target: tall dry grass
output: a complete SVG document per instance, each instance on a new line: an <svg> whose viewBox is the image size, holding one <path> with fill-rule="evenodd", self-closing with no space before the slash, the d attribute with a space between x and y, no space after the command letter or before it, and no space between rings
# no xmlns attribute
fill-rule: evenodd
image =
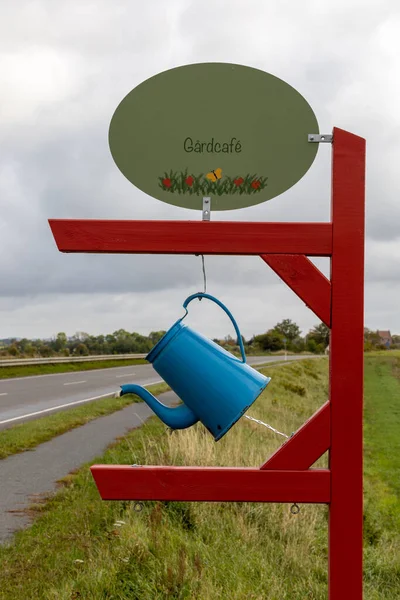
<svg viewBox="0 0 400 600"><path fill-rule="evenodd" d="M218 598L326 598L327 580L327 509L321 506L303 505L298 516L291 514L289 505L242 503L157 503L144 509L145 530L142 538L157 556L165 558L158 584L165 590L159 597L196 598L207 600ZM166 432L162 440L149 439L144 441L141 454L142 464L232 466L259 466L286 440L256 423L242 418L223 439L216 443L201 424L182 431ZM327 360L321 359L281 366L265 368L264 372L272 377L272 382L249 411L252 416L270 424L289 435L299 427L327 398Z"/></svg>

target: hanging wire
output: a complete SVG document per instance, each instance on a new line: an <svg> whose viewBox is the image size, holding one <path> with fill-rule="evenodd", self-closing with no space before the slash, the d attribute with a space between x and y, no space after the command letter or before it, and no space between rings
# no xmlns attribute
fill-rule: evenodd
<svg viewBox="0 0 400 600"><path fill-rule="evenodd" d="M202 261L203 281L203 293L206 294L207 286L207 280L205 266L205 261L203 253L201 256L200 254ZM199 298L200 302L202 298Z"/></svg>
<svg viewBox="0 0 400 600"><path fill-rule="evenodd" d="M275 433L280 435L286 438L289 438L289 436L284 433L281 432L274 428L270 425L262 421L252 417L248 415L245 415L246 418L257 423L262 425L266 427Z"/></svg>

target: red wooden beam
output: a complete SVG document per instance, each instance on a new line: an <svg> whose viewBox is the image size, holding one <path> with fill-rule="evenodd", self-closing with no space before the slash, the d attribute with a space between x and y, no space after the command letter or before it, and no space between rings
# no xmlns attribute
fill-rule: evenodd
<svg viewBox="0 0 400 600"><path fill-rule="evenodd" d="M330 256L332 248L332 225L328 223L287 223L178 221L66 220L50 219L49 223L59 250L63 252L107 253L138 253L254 255L269 253L305 254L319 256Z"/></svg>
<svg viewBox="0 0 400 600"><path fill-rule="evenodd" d="M330 444L330 403L328 401L286 442L273 454L261 468L271 470L302 470L307 469L313 465L329 448Z"/></svg>
<svg viewBox="0 0 400 600"><path fill-rule="evenodd" d="M311 502L330 503L329 528L329 600L362 600L362 432L364 233L365 140L335 127L333 141L332 182L332 223L270 223L151 221L111 221L51 220L50 225L60 251L68 252L262 255L292 255L331 256L330 427L330 442L327 433L328 410L325 406L315 415L260 469L239 469L167 467L93 466L92 472L103 498L121 500L145 499L207 501ZM305 257L280 260L276 256L267 261L301 298L328 324L327 284L306 265ZM331 470L298 470L308 465L329 444ZM311 295L306 289L304 269L308 269L308 279L316 289ZM296 263L295 276L289 274ZM317 443L311 443L313 436L317 436Z"/></svg>
<svg viewBox="0 0 400 600"><path fill-rule="evenodd" d="M260 256L281 278L306 304L328 327L330 327L331 315L331 287L330 282L312 262L305 255L279 254L280 255L269 254Z"/></svg>
<svg viewBox="0 0 400 600"><path fill-rule="evenodd" d="M225 501L274 502L330 503L330 472L326 470L284 471L270 471L251 468L225 468L142 466L134 467L126 465L93 465L91 471L103 500Z"/></svg>
<svg viewBox="0 0 400 600"><path fill-rule="evenodd" d="M362 457L363 449L363 302L364 280L364 202L365 180L365 140L335 127L333 146L332 191L333 253L331 264L332 308L332 325L330 345L330 362L331 438L330 457L332 492L329 520L329 600L348 598L362 600L362 567L363 545L362 541L363 511Z"/></svg>

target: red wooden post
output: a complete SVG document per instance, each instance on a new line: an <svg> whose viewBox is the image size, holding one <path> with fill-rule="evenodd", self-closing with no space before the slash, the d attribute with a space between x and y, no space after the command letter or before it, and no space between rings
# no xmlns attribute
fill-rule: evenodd
<svg viewBox="0 0 400 600"><path fill-rule="evenodd" d="M286 502L293 492L299 502L330 502L329 533L329 600L362 600L362 520L363 516L362 455L363 329L365 140L340 129L334 128L332 171L332 223L267 223L156 221L111 221L49 220L59 251L68 252L132 253L235 254L260 255L331 329L330 352L330 400L283 446L259 469L225 469L173 467L92 466L92 472L103 498L114 499L165 499L203 501L242 501ZM311 264L306 255L332 256L330 282ZM330 453L330 470L317 471L308 469L329 447Z"/></svg>
<svg viewBox="0 0 400 600"><path fill-rule="evenodd" d="M332 172L332 201L333 247L331 264L332 308L330 351L331 444L330 451L330 462L332 489L329 520L329 600L362 600L362 547L363 498L362 469L363 437L362 431L363 409L363 302L364 280L364 210L365 140L340 129L334 129Z"/></svg>

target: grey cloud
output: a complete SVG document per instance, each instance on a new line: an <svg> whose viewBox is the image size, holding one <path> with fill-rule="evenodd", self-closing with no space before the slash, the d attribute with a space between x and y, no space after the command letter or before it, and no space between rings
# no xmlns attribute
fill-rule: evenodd
<svg viewBox="0 0 400 600"><path fill-rule="evenodd" d="M389 327L400 329L400 321L389 297L376 291L389 284L398 296L400 206L398 202L399 122L397 105L400 92L393 68L399 54L398 37L389 34L400 17L397 3L374 0L349 3L344 0L269 3L253 0L242 4L225 1L128 3L121 1L70 2L60 5L44 0L1 6L0 80L3 84L5 113L0 110L0 131L3 153L0 165L0 273L2 301L0 334L6 321L17 330L23 326L39 335L52 329L65 311L67 328L101 330L129 318L128 311L118 313L119 301L140 313L140 325L145 333L173 315L175 304L189 290L202 289L199 257L147 256L62 255L57 251L47 224L47 218L201 219L192 211L171 207L138 192L120 173L110 157L107 141L108 123L118 103L131 88L157 72L189 62L225 61L251 65L279 76L301 92L315 110L324 133L336 124L368 138L367 208L366 321L390 318ZM316 320L257 258L208 257L206 261L210 288L229 298L243 320L245 331L259 331L266 312L271 321L288 316L299 320L305 329ZM212 219L229 220L314 221L329 220L330 174L330 146L322 145L312 168L298 184L280 197L257 207L213 215ZM318 263L328 273L326 261ZM209 314L216 330L220 325Z"/></svg>

